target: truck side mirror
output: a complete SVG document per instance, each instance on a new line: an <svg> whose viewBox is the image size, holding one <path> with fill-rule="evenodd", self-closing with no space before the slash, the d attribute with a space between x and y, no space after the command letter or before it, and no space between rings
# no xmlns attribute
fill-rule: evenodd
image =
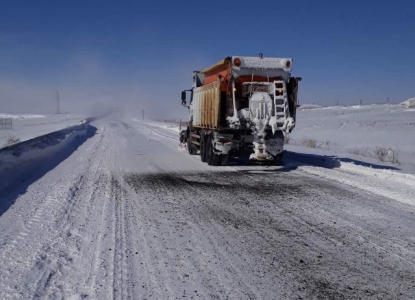
<svg viewBox="0 0 415 300"><path fill-rule="evenodd" d="M184 91L182 91L181 96L182 103L185 102L186 102L186 92Z"/></svg>

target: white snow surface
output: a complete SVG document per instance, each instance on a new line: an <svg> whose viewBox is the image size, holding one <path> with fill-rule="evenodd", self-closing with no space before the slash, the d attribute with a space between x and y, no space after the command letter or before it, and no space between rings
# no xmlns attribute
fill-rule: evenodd
<svg viewBox="0 0 415 300"><path fill-rule="evenodd" d="M47 114L43 115L23 114L12 114L0 113L0 118L12 118L13 125L13 129L0 129L0 148L5 147L8 139L12 137L20 139L20 141L24 141L43 135L78 124L84 120L85 116L70 114Z"/></svg>
<svg viewBox="0 0 415 300"><path fill-rule="evenodd" d="M370 105L345 107L341 106L327 107L299 110L297 112L296 127L290 136L289 145L285 145L287 150L297 152L330 155L335 155L341 158L347 158L370 163L388 166L399 169L405 172L415 174L415 110L405 108L401 105ZM385 148L389 153L395 153L399 162L392 164L389 155L385 158L385 162L380 161L374 153L377 147ZM310 148L310 139L316 142L316 148Z"/></svg>
<svg viewBox="0 0 415 300"><path fill-rule="evenodd" d="M0 113L0 118L4 118L21 119L29 119L42 118L46 118L46 116L44 115L26 114L8 114Z"/></svg>
<svg viewBox="0 0 415 300"><path fill-rule="evenodd" d="M186 129L186 125L184 123L180 128L180 124L176 122L176 123L169 122L153 121L147 121L146 124L148 124L171 131L176 133L180 133L180 130ZM137 120L139 119L134 119L134 121L139 122L143 122L139 120Z"/></svg>
<svg viewBox="0 0 415 300"><path fill-rule="evenodd" d="M320 105L312 104L302 104L298 109L299 111L307 109L311 109L320 108L322 107Z"/></svg>
<svg viewBox="0 0 415 300"><path fill-rule="evenodd" d="M106 118L92 123L98 130L68 157L38 177L27 174L20 188L0 192L0 299L360 299L413 299L413 279L415 275L415 176L389 169L383 165L372 167L342 161L317 153L313 155L305 153L308 148L293 146L305 151L288 152L281 167L254 164L249 165L232 162L228 167L213 167L201 162L199 155L191 155L184 149L179 147L177 130L164 124ZM321 120L335 125L336 114L329 114L325 120L322 113ZM342 111L338 109L319 109L315 111ZM379 115L371 110L359 113ZM307 115L302 126L306 127Z"/></svg>
<svg viewBox="0 0 415 300"><path fill-rule="evenodd" d="M415 97L409 99L408 100L401 103L401 105L407 108L415 108Z"/></svg>

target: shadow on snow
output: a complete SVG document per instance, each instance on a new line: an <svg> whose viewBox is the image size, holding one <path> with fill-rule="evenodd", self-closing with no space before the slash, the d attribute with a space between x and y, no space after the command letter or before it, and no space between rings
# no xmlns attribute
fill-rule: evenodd
<svg viewBox="0 0 415 300"><path fill-rule="evenodd" d="M352 163L359 166L370 167L368 168L383 170L401 170L395 167L376 164L349 158L344 158L335 156L331 156L314 154L296 153L298 152L284 151L283 165L279 167L268 168L254 169L238 170L241 172L289 172L295 170L300 166L313 166L331 169L339 168L341 166L342 162L347 163ZM247 160L235 160L230 163L230 165L237 166L252 166L256 165L261 166L273 166L270 164L266 164L252 163Z"/></svg>

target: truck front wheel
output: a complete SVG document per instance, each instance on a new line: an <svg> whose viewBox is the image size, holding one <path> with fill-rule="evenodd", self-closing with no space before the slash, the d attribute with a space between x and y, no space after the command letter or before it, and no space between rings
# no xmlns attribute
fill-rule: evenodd
<svg viewBox="0 0 415 300"><path fill-rule="evenodd" d="M188 131L187 142L188 151L190 155L195 155L197 154L197 150L195 146L191 143L191 131Z"/></svg>

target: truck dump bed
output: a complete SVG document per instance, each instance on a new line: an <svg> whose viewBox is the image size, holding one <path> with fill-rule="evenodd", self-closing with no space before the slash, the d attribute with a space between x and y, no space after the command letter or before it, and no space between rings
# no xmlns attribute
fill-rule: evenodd
<svg viewBox="0 0 415 300"><path fill-rule="evenodd" d="M249 99L245 91L250 91L249 96L256 91L254 85L258 85L264 82L269 84L272 82L284 82L284 92L286 91L285 85L289 83L292 60L285 58L240 57L232 57L230 56L209 67L202 70L194 72L194 78L191 110L192 120L192 126L197 128L226 130L230 128L229 122L229 118L235 120L239 118L238 114L241 109L253 107L248 105ZM295 104L293 100L288 97L290 104L290 114L295 117ZM277 105L278 100L274 99L275 105L274 109L278 110ZM283 124L285 121L280 118L278 122ZM244 83L251 82L249 87Z"/></svg>
<svg viewBox="0 0 415 300"><path fill-rule="evenodd" d="M221 107L220 102L220 81L216 79L216 81L210 83L194 89L193 94L193 107L192 105L193 113L192 111L193 119L193 127L216 129L219 127L220 115L221 111L220 110Z"/></svg>

